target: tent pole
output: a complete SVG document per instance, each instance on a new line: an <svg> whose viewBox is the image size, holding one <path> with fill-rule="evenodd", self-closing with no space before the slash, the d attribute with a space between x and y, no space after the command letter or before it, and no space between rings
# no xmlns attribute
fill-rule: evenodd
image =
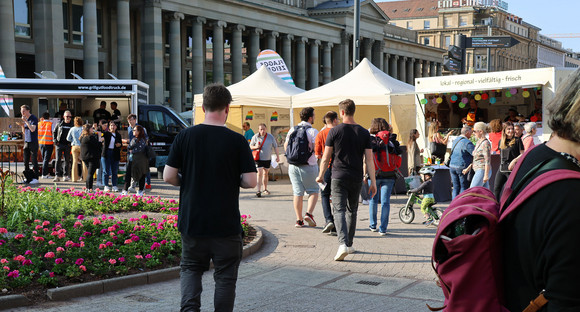
<svg viewBox="0 0 580 312"><path fill-rule="evenodd" d="M289 104L291 104L290 107L290 127L293 127L294 125L293 107L292 102Z"/></svg>

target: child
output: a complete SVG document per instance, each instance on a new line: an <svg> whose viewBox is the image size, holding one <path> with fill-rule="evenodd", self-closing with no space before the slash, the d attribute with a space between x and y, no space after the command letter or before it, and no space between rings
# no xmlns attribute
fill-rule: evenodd
<svg viewBox="0 0 580 312"><path fill-rule="evenodd" d="M423 196L421 207L421 210L427 220L422 223L428 226L434 222L433 217L434 213L432 210L431 206L435 204L435 201L433 193L433 188L432 177L435 173L435 169L431 167L424 167L419 170L423 183L418 187L414 189L409 190L410 193L417 193L422 192Z"/></svg>

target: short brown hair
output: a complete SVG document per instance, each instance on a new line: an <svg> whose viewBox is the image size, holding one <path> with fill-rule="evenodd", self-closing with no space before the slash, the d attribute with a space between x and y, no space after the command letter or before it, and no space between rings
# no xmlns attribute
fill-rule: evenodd
<svg viewBox="0 0 580 312"><path fill-rule="evenodd" d="M339 108L339 110L344 110L346 116L354 116L356 108L355 102L350 99L345 99L338 104Z"/></svg>
<svg viewBox="0 0 580 312"><path fill-rule="evenodd" d="M494 119L490 121L489 126L491 128L491 132L496 133L497 133L502 131L502 123L500 119Z"/></svg>
<svg viewBox="0 0 580 312"><path fill-rule="evenodd" d="M82 127L83 123L83 121L81 117L80 116L76 116L74 119L74 123L76 127Z"/></svg>
<svg viewBox="0 0 580 312"><path fill-rule="evenodd" d="M205 87L203 94L203 106L206 111L211 112L220 111L225 109L231 103L232 99L231 93L229 91L223 84L218 83L214 83L209 85Z"/></svg>
<svg viewBox="0 0 580 312"><path fill-rule="evenodd" d="M138 117L134 114L130 114L127 116L127 120L131 119L135 119Z"/></svg>
<svg viewBox="0 0 580 312"><path fill-rule="evenodd" d="M307 121L312 117L314 116L314 108L310 107L306 107L302 109L300 113L300 117L301 121Z"/></svg>
<svg viewBox="0 0 580 312"><path fill-rule="evenodd" d="M324 117L324 123L326 124L334 122L338 117L337 113L333 111L330 111L326 113Z"/></svg>

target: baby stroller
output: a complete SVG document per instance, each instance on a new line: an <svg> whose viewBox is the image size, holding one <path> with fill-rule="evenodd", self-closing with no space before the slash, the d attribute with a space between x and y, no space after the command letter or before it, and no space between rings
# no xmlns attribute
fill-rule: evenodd
<svg viewBox="0 0 580 312"><path fill-rule="evenodd" d="M405 206L401 207L399 211L399 217L402 222L406 224L412 223L415 217L415 213L412 207L416 204L421 205L423 201L423 197L419 194L409 191L411 186L407 185L407 189L408 199ZM440 218L442 216L443 210L432 207L438 203L432 201L427 207L427 212L430 216L433 221L433 225L438 226ZM430 167L425 167L420 170L421 174L429 173L433 174L430 170L434 171L434 169Z"/></svg>

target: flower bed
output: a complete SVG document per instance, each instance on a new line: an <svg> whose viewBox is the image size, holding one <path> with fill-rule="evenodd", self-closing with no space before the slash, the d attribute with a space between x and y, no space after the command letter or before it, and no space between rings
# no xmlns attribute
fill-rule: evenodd
<svg viewBox="0 0 580 312"><path fill-rule="evenodd" d="M86 193L73 190L61 190L57 188L17 188L8 186L4 189L3 204L3 213L0 220L0 288L6 295L24 290L60 286L69 284L169 267L178 265L181 251L180 234L177 229L177 218L178 202L174 200L163 200L158 197L121 196L102 192ZM139 213L140 217L124 219L115 218L111 214L130 211L142 211L153 212L160 217L154 218L144 213ZM242 216L242 226L247 234L250 228L246 220L249 216Z"/></svg>

